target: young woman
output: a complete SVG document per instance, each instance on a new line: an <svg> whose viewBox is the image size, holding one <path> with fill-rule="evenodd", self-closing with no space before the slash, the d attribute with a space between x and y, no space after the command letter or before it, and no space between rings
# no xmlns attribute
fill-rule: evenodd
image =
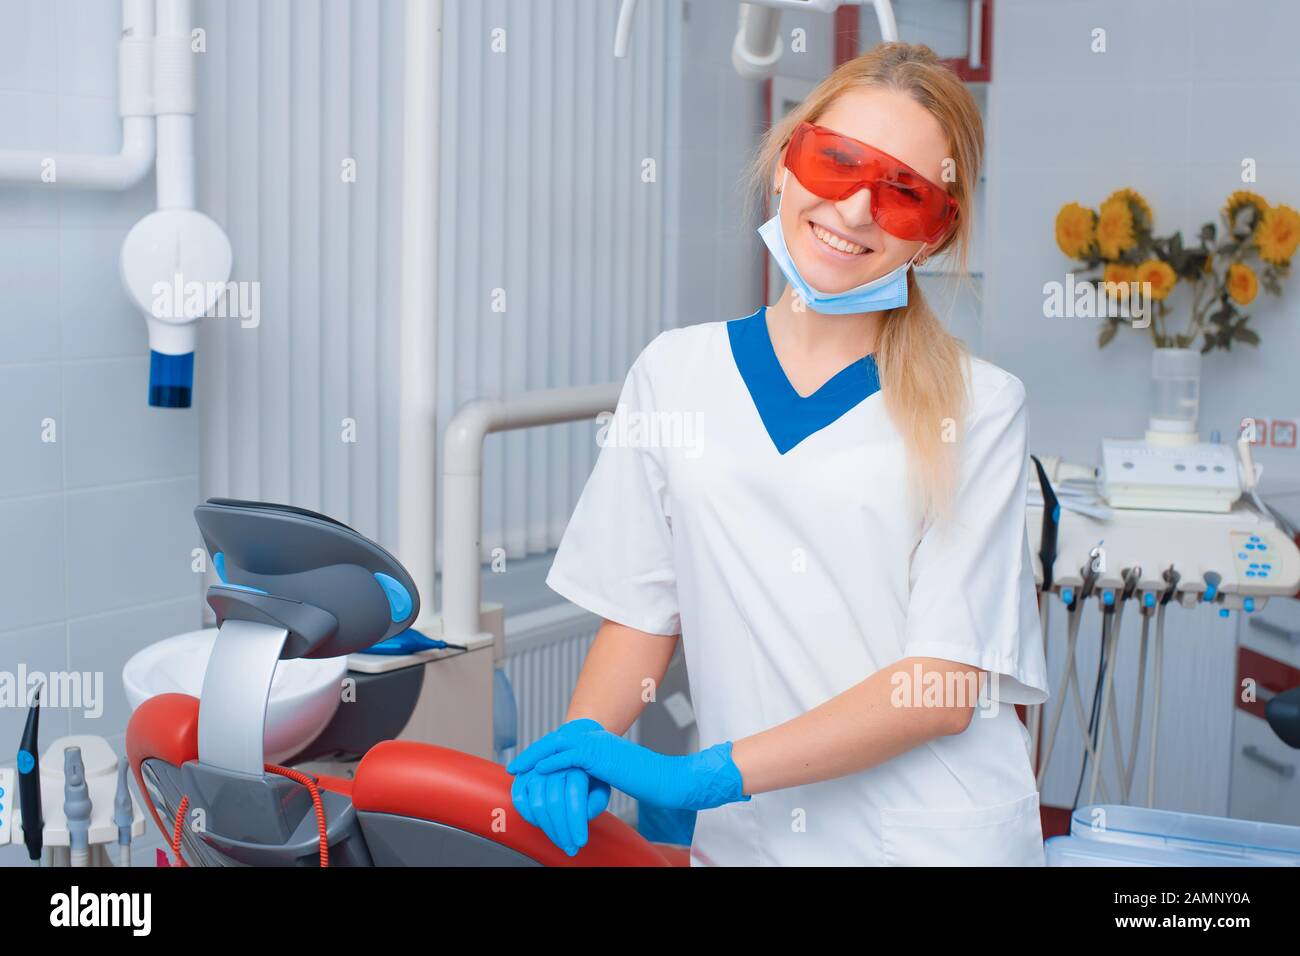
<svg viewBox="0 0 1300 956"><path fill-rule="evenodd" d="M1012 705L1043 702L1047 688L1024 515L1028 467L1025 392L1019 379L966 353L927 307L910 266L951 248L964 264L970 238L970 206L982 152L981 118L965 86L925 47L891 42L836 69L791 116L769 131L754 162L753 178L780 197L777 215L758 230L789 282L778 303L744 318L671 329L652 341L631 367L606 441L564 536L547 582L556 592L605 619L584 665L565 723L513 760L515 807L571 854L585 844L588 819L607 805L610 785L655 805L700 810L691 850L695 864L1042 864L1042 839L1027 735ZM660 755L624 739L681 639L703 751L685 756ZM695 427L695 442L668 440Z"/></svg>

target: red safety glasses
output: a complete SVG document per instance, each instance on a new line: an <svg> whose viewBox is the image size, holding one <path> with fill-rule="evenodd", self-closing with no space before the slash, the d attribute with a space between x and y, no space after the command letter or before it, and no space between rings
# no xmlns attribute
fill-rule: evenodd
<svg viewBox="0 0 1300 956"><path fill-rule="evenodd" d="M932 241L939 238L953 221L958 209L957 201L945 191L905 164L870 145L808 122L796 126L785 155L785 166L807 190L826 200L840 201L862 188L870 188L872 218L882 229L900 239L912 241Z"/></svg>

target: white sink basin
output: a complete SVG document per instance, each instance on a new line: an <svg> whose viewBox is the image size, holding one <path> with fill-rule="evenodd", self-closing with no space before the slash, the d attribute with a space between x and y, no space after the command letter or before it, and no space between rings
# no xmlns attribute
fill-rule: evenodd
<svg viewBox="0 0 1300 956"><path fill-rule="evenodd" d="M268 703L264 739L265 761L277 764L298 753L321 733L333 717L341 699L340 686L347 669L347 657L281 660L277 663ZM218 630L210 628L176 635L142 649L127 662L123 670L123 680L126 696L133 712L146 699L164 693L184 693L199 698L205 672Z"/></svg>

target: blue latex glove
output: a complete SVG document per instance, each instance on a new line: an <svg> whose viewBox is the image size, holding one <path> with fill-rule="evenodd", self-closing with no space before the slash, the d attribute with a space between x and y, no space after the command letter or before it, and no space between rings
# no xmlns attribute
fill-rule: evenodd
<svg viewBox="0 0 1300 956"><path fill-rule="evenodd" d="M567 723L534 743L507 765L507 771L516 774L535 773L548 776L578 768L636 798L658 806L682 809L700 810L751 799L744 794L742 777L731 756L732 745L729 741L687 756L670 756L657 753L605 730L596 721L585 719Z"/></svg>
<svg viewBox="0 0 1300 956"><path fill-rule="evenodd" d="M518 774L512 784L511 792L512 801L517 811L527 822L542 829L549 839L570 856L574 856L588 842L588 823L607 808L610 798L610 786L578 768L547 775L534 772Z"/></svg>

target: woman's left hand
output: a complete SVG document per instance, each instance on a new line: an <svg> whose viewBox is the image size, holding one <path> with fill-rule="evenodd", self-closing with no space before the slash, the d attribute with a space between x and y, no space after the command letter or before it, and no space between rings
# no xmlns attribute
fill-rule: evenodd
<svg viewBox="0 0 1300 956"><path fill-rule="evenodd" d="M742 775L731 757L731 743L727 742L690 755L674 756L663 755L611 733L592 720L584 719L567 723L529 746L506 767L511 774L535 772L544 775L560 773L573 768L580 769L639 800L661 807L699 810L750 799L743 792Z"/></svg>

